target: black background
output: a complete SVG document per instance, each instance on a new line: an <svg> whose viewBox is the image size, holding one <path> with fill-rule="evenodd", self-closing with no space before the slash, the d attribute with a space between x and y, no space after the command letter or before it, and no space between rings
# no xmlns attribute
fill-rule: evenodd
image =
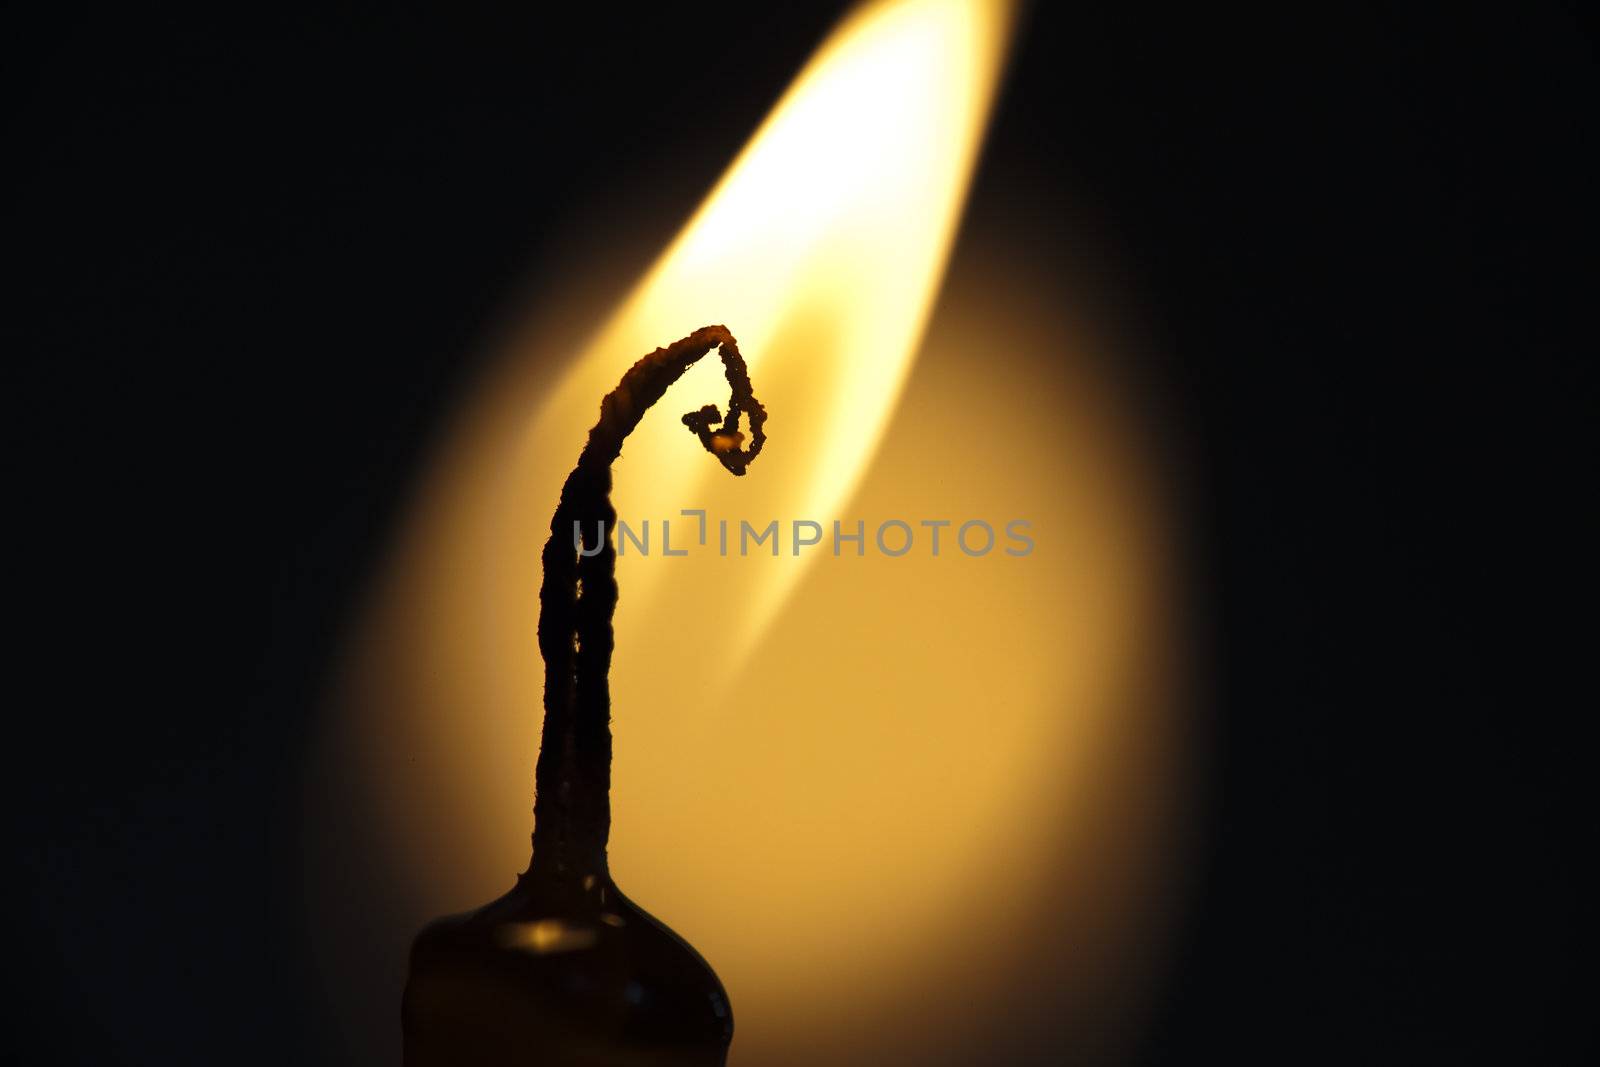
<svg viewBox="0 0 1600 1067"><path fill-rule="evenodd" d="M519 295L568 269L586 240L658 247L702 195L837 16L840 6L544 10L525 4L174 10L76 5L7 13L6 416L13 648L6 750L11 888L7 1041L31 1063L340 1063L290 920L298 896L296 776L336 636L435 432ZM1589 707L1564 681L1590 649L1573 563L1583 543L1572 512L1591 488L1578 449L1593 398L1586 148L1593 146L1594 50L1576 16L1559 6L1233 10L1041 3L1025 24L970 215L1050 241L1093 227L1165 353L1142 372L1182 451L1208 692L1206 838L1172 969L1141 1045L1144 1063L1563 1063L1586 1025L1576 990L1576 728Z"/></svg>

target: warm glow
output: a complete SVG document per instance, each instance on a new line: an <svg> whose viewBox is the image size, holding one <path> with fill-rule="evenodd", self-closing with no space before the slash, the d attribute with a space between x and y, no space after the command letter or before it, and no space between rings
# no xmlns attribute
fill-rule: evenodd
<svg viewBox="0 0 1600 1067"><path fill-rule="evenodd" d="M638 356L708 323L726 323L738 338L769 416L767 448L745 478L729 477L682 428L678 415L727 396L715 358L704 359L640 425L615 467L618 513L652 525L650 557L622 556L613 687L615 750L611 863L620 888L698 947L724 980L736 1017L733 1066L988 1062L969 1045L1028 1011L1052 1028L1073 1011L1107 1027L1147 901L1164 805L1168 648L1160 508L1129 417L1096 368L1108 345L1009 249L985 240L964 249L935 308L1012 27L1010 6L973 0L912 0L866 7L826 42L665 253L567 356L549 344L574 330L546 313L462 414L352 646L341 729L314 778L313 806L330 868L357 863L394 898L398 929L362 934L356 906L324 923L335 953L393 952L397 1003L405 937L426 918L494 898L526 864L543 679L535 641L540 551L561 486L605 393ZM1030 557L832 555L830 535L800 556L718 556L717 519L822 523L906 519L1029 519L1038 545ZM530 927L520 941L532 952L561 951L583 933ZM698 549L686 558L661 557L661 519L673 519L672 543ZM706 508L712 527L704 550L682 508Z"/></svg>
<svg viewBox="0 0 1600 1067"><path fill-rule="evenodd" d="M554 919L545 919L532 922L503 924L497 932L502 944L538 955L544 955L575 951L590 947L598 938L597 930L577 926Z"/></svg>
<svg viewBox="0 0 1600 1067"><path fill-rule="evenodd" d="M726 323L738 338L759 393L774 416L756 476L734 485L690 445L675 417L646 419L616 469L616 498L623 519L659 522L686 507L705 507L712 516L830 520L857 483L894 409L942 277L998 80L1010 27L1010 5L978 0L912 0L867 7L839 29L811 61L687 226L586 349L543 407L528 439L529 453L554 497L598 402L631 359L707 323ZM743 568L723 623L750 644L804 570L791 559ZM659 596L681 604L707 581L701 566L627 566L618 571L629 602L619 626L619 643L646 636L646 599ZM724 396L710 359L666 400L672 414ZM719 667L733 666L725 647L714 650Z"/></svg>

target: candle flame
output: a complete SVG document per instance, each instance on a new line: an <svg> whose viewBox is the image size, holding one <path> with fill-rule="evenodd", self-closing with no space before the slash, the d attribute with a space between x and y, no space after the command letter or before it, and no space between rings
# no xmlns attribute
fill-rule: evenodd
<svg viewBox="0 0 1600 1067"><path fill-rule="evenodd" d="M769 412L769 446L752 478L733 484L684 445L673 418L646 418L615 468L615 498L624 521L661 523L692 507L762 528L772 519L830 520L855 488L882 435L912 363L943 274L998 83L1013 13L1009 4L966 0L905 0L866 6L841 25L821 47L689 222L589 344L541 409L527 438L528 453L555 497L567 460L593 416L594 398L608 391L625 362L707 322L725 322L735 334ZM689 559L668 568L624 560L618 576L626 596L618 612L618 648L658 630L652 606L710 597L729 606L724 622L748 650L813 558L784 552L725 577L713 561ZM724 677L738 666L739 655L721 644L701 667ZM681 396L718 395L711 370L684 379ZM680 654L697 660L702 653L686 645Z"/></svg>
<svg viewBox="0 0 1600 1067"><path fill-rule="evenodd" d="M333 881L345 880L354 854L392 877L399 934L361 937L364 902L330 910L325 938L358 959L437 914L494 897L526 863L543 674L536 643L540 554L561 487L603 397L636 358L711 322L734 332L768 415L766 447L746 478L731 478L686 434L677 414L727 396L717 359L702 359L640 423L614 467L619 591L611 685L616 740L610 861L619 884L703 952L727 985L739 1026L730 1062L755 1067L800 1063L981 1062L987 1037L1026 1003L1036 1022L1083 1010L1098 1034L1148 918L1169 791L1162 513L1131 421L1095 365L1107 346L1078 300L997 235L975 230L928 331L1014 23L1009 2L901 0L862 7L829 37L673 241L596 328L563 322L564 302L542 312L473 401L426 484L352 653L312 812ZM954 541L968 519L1027 520L1038 549L1026 558L963 555ZM530 953L576 949L586 934L540 926L511 932ZM900 557L874 544L879 524L896 516L914 529L918 548ZM1010 428L1021 410L1050 412L1029 426L1025 465ZM834 558L833 522L853 536L864 519L864 544ZM946 520L943 556L930 553L926 520ZM779 543L740 547L775 520ZM555 365L558 334L575 356Z"/></svg>

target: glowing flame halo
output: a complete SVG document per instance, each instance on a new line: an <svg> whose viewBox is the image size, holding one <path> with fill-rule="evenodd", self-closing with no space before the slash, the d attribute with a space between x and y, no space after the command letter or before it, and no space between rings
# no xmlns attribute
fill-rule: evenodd
<svg viewBox="0 0 1600 1067"><path fill-rule="evenodd" d="M595 400L615 382L621 353L644 353L705 323L726 322L734 332L769 408L778 414L782 444L763 456L759 480L727 487L683 448L673 419L648 420L635 432L627 461L616 466L616 495L625 519L661 521L689 505L762 519L831 516L854 489L881 436L908 373L944 271L1000 74L1012 16L1009 4L948 0L912 0L866 7L840 26L813 58L684 229L583 353L543 406L528 436L528 452L551 486L559 488L559 457L586 431ZM727 628L750 644L804 569L791 560L742 575ZM655 595L683 596L707 589L693 565L679 569L669 591L654 588L663 567L619 570L630 603L619 620L619 644L641 635L642 605ZM701 373L679 387L691 398L712 379ZM733 666L723 648L717 664Z"/></svg>
<svg viewBox="0 0 1600 1067"><path fill-rule="evenodd" d="M356 789L387 837L414 922L494 896L525 863L542 676L535 643L539 550L560 485L603 396L631 360L706 323L726 323L738 338L769 416L769 445L747 479L727 478L688 438L675 413L724 396L715 360L704 360L638 428L616 467L614 498L624 519L653 521L656 553L619 559L612 865L620 885L701 948L728 985L738 1023L733 1063L928 1062L959 1051L929 1019L960 1027L1026 945L1058 934L1029 926L1027 911L1043 894L1081 893L1084 921L1097 928L1128 899L1145 840L1130 830L1117 858L1072 872L1040 842L1061 840L1094 788L1161 777L1135 758L1126 770L1085 769L1114 745L1141 747L1161 733L1144 709L1160 670L1151 620L1160 592L1142 474L1091 379L1037 379L1060 417L1038 432L1039 464L1024 472L982 426L1041 398L982 366L977 351L1055 351L1071 327L992 313L1007 297L972 292L907 384L946 264L1012 29L1011 5L970 0L903 0L862 8L827 40L687 225L553 386L541 353L515 350L466 417L426 487L366 626L359 630L340 701L349 710L333 758L362 768ZM679 509L703 508L716 519L948 518L951 505L973 515L1035 519L1040 549L1019 568L997 560L843 559L805 568L823 554L721 558L712 543L684 558L660 557L660 520L674 519L674 544L689 544L696 527ZM709 614L742 642L736 656L697 623ZM733 691L764 693L757 710L724 704ZM900 398L913 409L883 436ZM317 820L338 803L314 800Z"/></svg>

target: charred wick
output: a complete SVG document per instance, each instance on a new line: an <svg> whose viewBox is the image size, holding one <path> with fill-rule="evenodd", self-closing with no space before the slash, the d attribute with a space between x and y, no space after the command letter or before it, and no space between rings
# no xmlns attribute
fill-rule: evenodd
<svg viewBox="0 0 1600 1067"><path fill-rule="evenodd" d="M613 548L581 557L568 535L573 521L613 521L611 464L646 411L702 356L718 347L732 392L725 419L711 404L685 416L683 422L733 475L742 475L764 445L765 411L756 399L735 339L724 326L708 326L639 360L603 400L599 417L562 491L543 553L544 574L540 594L539 646L545 665L545 718L537 767L532 860L511 891L475 911L433 921L413 943L401 1014L405 1067L509 1067L520 1064L588 1064L603 1067L723 1067L734 1030L726 991L707 962L684 940L627 898L611 881L606 857L611 757L609 673L617 589ZM749 447L738 426L749 417Z"/></svg>
<svg viewBox="0 0 1600 1067"><path fill-rule="evenodd" d="M596 552L579 552L570 533L578 525L615 527L611 465L643 416L686 371L714 347L719 351L731 392L725 417L710 403L682 417L682 421L732 475L742 476L764 447L766 411L754 395L746 364L729 329L711 324L638 360L601 403L600 416L564 485L544 549L538 637L545 668L544 723L537 766L533 852L528 875L559 880L606 873L611 757L609 670L614 644L612 623L618 594L614 547L607 542ZM739 428L741 415L749 417L749 446Z"/></svg>

